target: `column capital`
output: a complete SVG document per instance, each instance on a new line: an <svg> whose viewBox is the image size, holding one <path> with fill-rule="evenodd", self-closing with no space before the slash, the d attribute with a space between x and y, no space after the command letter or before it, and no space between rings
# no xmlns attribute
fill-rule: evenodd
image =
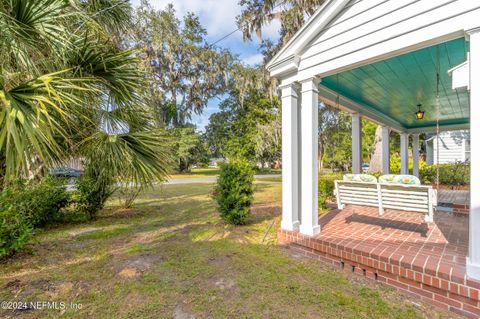
<svg viewBox="0 0 480 319"><path fill-rule="evenodd" d="M291 82L293 83L284 84L279 86L278 89L281 90L282 95L281 97L283 98L292 96L297 98L299 94L300 88L300 84L297 82Z"/></svg>
<svg viewBox="0 0 480 319"><path fill-rule="evenodd" d="M312 77L299 81L301 84L302 93L303 92L313 91L317 93L318 93L318 86L321 81L321 79L317 77Z"/></svg>
<svg viewBox="0 0 480 319"><path fill-rule="evenodd" d="M362 118L362 114L357 112L353 112L351 114L350 112L350 116L353 118L351 119L358 119Z"/></svg>

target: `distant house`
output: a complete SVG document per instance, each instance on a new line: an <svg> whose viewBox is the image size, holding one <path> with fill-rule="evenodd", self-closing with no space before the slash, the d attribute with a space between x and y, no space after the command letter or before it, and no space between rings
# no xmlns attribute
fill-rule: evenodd
<svg viewBox="0 0 480 319"><path fill-rule="evenodd" d="M461 131L448 131L440 133L438 161L441 164L470 161L470 136L469 131L463 130ZM437 163L437 135L433 135L426 139L426 160L428 165L432 165Z"/></svg>
<svg viewBox="0 0 480 319"><path fill-rule="evenodd" d="M209 161L209 167L212 168L216 168L220 166L220 164L226 162L225 158L221 157L217 158L210 158Z"/></svg>

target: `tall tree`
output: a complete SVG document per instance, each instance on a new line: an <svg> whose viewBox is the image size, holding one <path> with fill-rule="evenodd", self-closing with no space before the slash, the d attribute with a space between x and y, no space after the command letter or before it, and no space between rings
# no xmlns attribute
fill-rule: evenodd
<svg viewBox="0 0 480 319"><path fill-rule="evenodd" d="M254 34L261 37L262 33L262 28L270 23L274 20L278 20L281 24L280 35L280 40L278 44L274 46L268 42L264 43L266 48L264 55L270 57L290 39L303 25L308 17L312 15L316 10L326 0L240 0L239 4L242 6L242 12L237 18L237 24L243 33L245 41L251 39Z"/></svg>
<svg viewBox="0 0 480 319"><path fill-rule="evenodd" d="M206 42L207 33L196 15L192 13L187 13L182 20L178 19L173 5L169 5L163 10L156 10L151 7L146 0L142 0L140 7L136 10L133 30L135 47L140 51L147 68L150 82L150 99L149 103L155 106L159 120L167 125L173 125L184 124L191 119L192 114L201 114L209 100L225 92L227 84L228 71L233 59L229 52L210 45Z"/></svg>
<svg viewBox="0 0 480 319"><path fill-rule="evenodd" d="M262 134L261 132L271 125L276 119L278 122L279 102L277 98L271 99L263 93L257 91L253 91L241 98L239 91L232 91L229 97L221 103L220 107L221 111L212 115L210 119L210 123L206 129L207 140L209 141L212 149L217 151L219 155L226 157L230 159L235 158L247 159L251 162L265 162L277 159L279 153L278 146L279 148L278 126L276 132L271 132ZM263 140L261 145L259 145L259 136L270 139L270 141ZM265 145L269 143L275 146L272 149L266 150ZM258 131L260 127L262 131Z"/></svg>

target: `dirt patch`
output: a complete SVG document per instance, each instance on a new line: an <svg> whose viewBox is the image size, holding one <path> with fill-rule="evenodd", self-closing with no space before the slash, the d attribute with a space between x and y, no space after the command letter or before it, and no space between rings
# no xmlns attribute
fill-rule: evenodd
<svg viewBox="0 0 480 319"><path fill-rule="evenodd" d="M76 236L93 232L98 230L102 228L92 227L85 227L87 228L74 229L69 231L69 234L72 236Z"/></svg>
<svg viewBox="0 0 480 319"><path fill-rule="evenodd" d="M53 283L49 284L46 288L46 295L53 300L53 299L57 299L60 295L61 296L65 295L71 292L74 286L75 285L71 282L61 282L57 283Z"/></svg>
<svg viewBox="0 0 480 319"><path fill-rule="evenodd" d="M229 290L235 287L236 286L236 282L234 280L230 279L220 278L219 280L215 282L215 286L219 288L221 290Z"/></svg>
<svg viewBox="0 0 480 319"><path fill-rule="evenodd" d="M126 267L121 271L117 274L122 278L127 279L132 279L138 277L140 274L137 270L136 268L128 267Z"/></svg>
<svg viewBox="0 0 480 319"><path fill-rule="evenodd" d="M260 219L263 217L270 217L277 216L281 214L281 206L275 205L256 205L252 206L251 211L252 217L253 215L255 219Z"/></svg>
<svg viewBox="0 0 480 319"><path fill-rule="evenodd" d="M164 260L163 256L150 253L140 253L132 258L125 260L118 261L114 261L114 269L117 269L118 276L125 279L132 279L140 277L141 274L149 269L154 265L163 261Z"/></svg>
<svg viewBox="0 0 480 319"><path fill-rule="evenodd" d="M153 265L156 263L162 262L164 260L164 256L158 255L151 253L142 253L137 255L132 259L128 260L127 264L130 268L131 267L135 268L142 272L147 270Z"/></svg>
<svg viewBox="0 0 480 319"><path fill-rule="evenodd" d="M195 319L195 316L192 314L188 313L185 309L185 305L183 302L179 302L175 307L173 314L173 318L176 319Z"/></svg>
<svg viewBox="0 0 480 319"><path fill-rule="evenodd" d="M15 279L15 280L9 282L3 287L6 289L14 289L12 290L18 289L21 285L21 281L19 279Z"/></svg>

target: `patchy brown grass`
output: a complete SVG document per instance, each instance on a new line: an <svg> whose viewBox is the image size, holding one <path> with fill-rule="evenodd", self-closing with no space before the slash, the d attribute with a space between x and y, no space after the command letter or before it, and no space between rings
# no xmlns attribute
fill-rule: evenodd
<svg viewBox="0 0 480 319"><path fill-rule="evenodd" d="M438 312L390 289L364 279L338 272L318 262L302 258L277 245L276 234L280 219L281 184L256 184L255 201L248 225L240 227L226 225L219 219L211 195L213 184L172 185L159 187L141 195L134 209L120 210L113 206L107 208L96 222L58 227L39 233L26 252L4 261L0 265L0 300L19 301L54 301L66 303L66 309L54 309L13 311L0 308L0 317L6 318L156 318L425 318L453 317L451 315ZM82 309L71 309L70 303L81 305Z"/></svg>

